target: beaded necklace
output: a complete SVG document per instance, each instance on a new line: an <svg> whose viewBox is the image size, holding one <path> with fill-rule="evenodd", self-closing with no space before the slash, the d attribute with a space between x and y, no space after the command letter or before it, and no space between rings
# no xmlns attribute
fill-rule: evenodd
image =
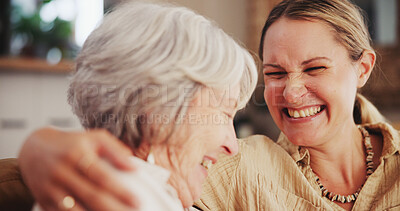
<svg viewBox="0 0 400 211"><path fill-rule="evenodd" d="M355 201L357 198L363 186L363 184L355 193L345 196L328 191L320 182L320 180L318 176L316 176L316 181L318 184L322 193L322 196L327 198L332 201L337 201L342 203L346 203ZM373 166L374 166L373 161L373 155L374 155L372 146L369 133L368 132L365 128L359 125L358 127L361 132L363 136L364 143L366 150L367 153L366 160L367 167L366 172L367 173L366 178L368 178L373 172L374 171Z"/></svg>

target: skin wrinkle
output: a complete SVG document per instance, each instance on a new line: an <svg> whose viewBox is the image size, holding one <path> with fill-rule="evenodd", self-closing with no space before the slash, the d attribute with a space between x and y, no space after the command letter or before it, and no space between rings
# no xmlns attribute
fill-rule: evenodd
<svg viewBox="0 0 400 211"><path fill-rule="evenodd" d="M304 81L302 80L303 74L303 72L297 73L293 72L295 73L288 73L288 80L286 81L286 85L284 90L283 95L289 103L296 105L297 104L301 105L301 101L300 101L303 96L303 95L307 93L307 88L305 85Z"/></svg>

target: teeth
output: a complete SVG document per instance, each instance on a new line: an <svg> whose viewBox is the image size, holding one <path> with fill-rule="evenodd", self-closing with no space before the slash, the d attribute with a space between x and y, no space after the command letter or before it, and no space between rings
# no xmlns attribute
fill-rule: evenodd
<svg viewBox="0 0 400 211"><path fill-rule="evenodd" d="M309 114L312 113L311 109L309 109L311 110L308 109L304 110L304 112L307 117L311 115Z"/></svg>
<svg viewBox="0 0 400 211"><path fill-rule="evenodd" d="M295 109L293 117L297 118L301 116L300 115L298 111L296 110Z"/></svg>
<svg viewBox="0 0 400 211"><path fill-rule="evenodd" d="M203 160L201 164L206 170L207 170L211 169L212 165L213 165L211 160Z"/></svg>
<svg viewBox="0 0 400 211"><path fill-rule="evenodd" d="M300 110L299 115L300 113L300 117L306 117L304 110Z"/></svg>
<svg viewBox="0 0 400 211"><path fill-rule="evenodd" d="M289 116L295 118L302 118L315 115L321 111L321 107L319 106L317 107L313 107L305 109L300 110L288 109Z"/></svg>
<svg viewBox="0 0 400 211"><path fill-rule="evenodd" d="M289 114L290 116L294 116L294 111L292 109L288 109Z"/></svg>

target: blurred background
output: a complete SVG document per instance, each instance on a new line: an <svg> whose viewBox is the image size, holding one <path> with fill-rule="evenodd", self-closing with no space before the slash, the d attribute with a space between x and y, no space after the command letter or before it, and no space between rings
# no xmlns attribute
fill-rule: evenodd
<svg viewBox="0 0 400 211"><path fill-rule="evenodd" d="M78 120L74 116L66 100L66 92L68 88L68 77L74 66L74 59L89 33L93 30L101 20L103 14L116 4L119 0L0 0L0 158L16 157L21 146L26 137L34 130L44 126L51 125L68 130L82 130ZM396 127L400 127L400 26L400 5L398 0L356 0L355 3L365 10L369 21L369 29L373 38L374 46L378 53L378 66L372 79L362 91ZM261 29L270 9L281 0L170 0L170 2L188 7L213 20L222 28L245 46L256 56ZM239 113L235 119L235 126L239 137L245 137L251 134L264 134L276 139L279 133L270 116L263 100L263 86L261 80L247 108Z"/></svg>

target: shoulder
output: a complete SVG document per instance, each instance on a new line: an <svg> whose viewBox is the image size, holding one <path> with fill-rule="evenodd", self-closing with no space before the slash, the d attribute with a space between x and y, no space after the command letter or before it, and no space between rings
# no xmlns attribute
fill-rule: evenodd
<svg viewBox="0 0 400 211"><path fill-rule="evenodd" d="M231 176L242 169L246 169L258 167L267 165L273 163L276 159L283 158L290 158L285 150L271 139L266 136L260 135L255 135L238 140L239 149L239 153L235 156L231 156L221 155L217 163L213 165L212 170L209 172L211 177L216 174L223 176Z"/></svg>
<svg viewBox="0 0 400 211"><path fill-rule="evenodd" d="M267 153L269 157L270 156L277 156L286 155L288 154L284 148L278 144L268 137L263 135L254 135L243 139L239 139L238 141L240 150L239 153L243 155L247 155L249 153L253 154L256 156L260 156L265 157Z"/></svg>
<svg viewBox="0 0 400 211"><path fill-rule="evenodd" d="M268 150L272 149L272 150L277 147L279 147L273 140L266 136L262 135L254 135L243 139L239 139L238 141L239 145L243 153L243 150L253 150L261 147L264 150Z"/></svg>
<svg viewBox="0 0 400 211"><path fill-rule="evenodd" d="M278 195L283 199L286 199L289 193L283 189L293 183L300 182L305 182L296 178L304 177L300 171L296 163L286 150L266 136L256 135L238 140L239 148L239 152L236 156L230 157L225 156L217 162L216 166L212 168L208 178L205 184L201 200L196 203L202 210L253 210L270 208L272 207L278 210L284 206L284 202L276 202ZM294 179L288 181L289 177Z"/></svg>
<svg viewBox="0 0 400 211"><path fill-rule="evenodd" d="M375 139L381 142L381 157L378 157L380 161L374 161L380 164L379 165L369 179L373 185L370 192L376 194L374 204L371 209L376 210L386 210L389 208L398 207L400 204L399 192L400 192L400 153L400 138L399 131L395 129L388 123L375 123L373 124L364 124L363 126L369 131L370 135L380 137Z"/></svg>
<svg viewBox="0 0 400 211"><path fill-rule="evenodd" d="M272 169L277 169L277 172L289 163L295 164L295 163L291 156L280 146L268 137L261 135L255 135L242 139L238 139L239 149L239 153L233 157L224 155L220 157L217 163L214 165L209 173L209 177L208 181L218 178L218 180L227 182L226 177L231 179L240 174L240 180L246 179L246 176L252 177L256 174L273 173Z"/></svg>
<svg viewBox="0 0 400 211"><path fill-rule="evenodd" d="M240 152L240 158L241 168L245 168L247 172L247 170L253 170L259 173L265 172L272 173L271 169L275 169L277 172L289 163L295 164L293 159L286 150L269 138L265 136L259 135L255 135L249 137L245 139L239 140Z"/></svg>
<svg viewBox="0 0 400 211"><path fill-rule="evenodd" d="M265 136L255 135L247 138L238 140L239 148L239 153L234 156L221 155L218 160L208 172L208 176L203 186L203 191L200 199L194 204L203 210L225 210L236 209L232 207L236 200L238 187L243 192L251 193L254 185L249 183L252 180L248 180L254 172L247 172L246 168L256 169L252 165L258 162L252 159L261 159L266 152L270 149L270 145L275 145L272 140ZM242 184L246 187L241 188Z"/></svg>

